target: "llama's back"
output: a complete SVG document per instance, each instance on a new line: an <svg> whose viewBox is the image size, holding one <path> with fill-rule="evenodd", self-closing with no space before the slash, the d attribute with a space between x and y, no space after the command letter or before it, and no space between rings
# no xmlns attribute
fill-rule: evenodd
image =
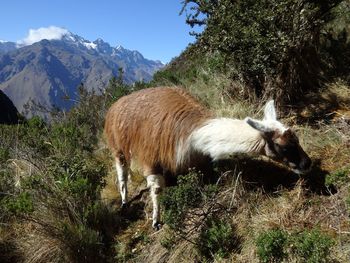
<svg viewBox="0 0 350 263"><path fill-rule="evenodd" d="M177 170L176 155L177 147L183 143L193 130L199 126L211 116L210 112L195 99L184 90L180 88L174 88L163 87L159 88L151 88L142 90L121 98L111 106L106 116L105 131L109 146L115 154L123 153L126 159L136 158L139 163L152 167L159 166L174 172Z"/></svg>

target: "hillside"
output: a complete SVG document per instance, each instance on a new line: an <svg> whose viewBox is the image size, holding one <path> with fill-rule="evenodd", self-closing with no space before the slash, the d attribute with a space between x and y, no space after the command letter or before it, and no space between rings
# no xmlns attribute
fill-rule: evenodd
<svg viewBox="0 0 350 263"><path fill-rule="evenodd" d="M350 106L350 64L347 55L350 49L348 31L350 5L348 1L256 1L237 2L223 1L184 1L197 4L200 10L192 9L194 17L187 22L200 23L200 14L210 17L203 22L207 26L196 42L155 75L150 82L128 85L114 78L100 95L82 89L79 102L66 113L55 113L50 124L37 117L31 118L16 126L0 125L0 262L7 262L188 262L250 262L343 263L350 261ZM215 173L210 180L204 180L201 171L192 169L176 178L167 177L168 186L162 193L161 203L163 228L156 232L151 226L152 206L145 179L136 162L131 165L129 185L130 205L122 210L120 196L115 183L115 161L106 146L103 127L106 111L115 100L133 91L155 86L182 86L212 111L214 116L242 119L248 117L263 119L263 107L270 98L276 99L278 119L296 133L300 144L312 160L312 168L304 175L296 174L286 165L262 156L251 154L233 155L231 159L213 163ZM39 50L54 44L45 42L37 43Z"/></svg>

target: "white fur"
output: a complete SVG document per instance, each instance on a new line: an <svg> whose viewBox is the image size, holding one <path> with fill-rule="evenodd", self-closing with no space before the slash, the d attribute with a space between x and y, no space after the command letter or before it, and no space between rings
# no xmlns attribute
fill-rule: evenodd
<svg viewBox="0 0 350 263"><path fill-rule="evenodd" d="M177 165L180 166L185 163L190 154L191 151L202 153L209 156L214 160L227 159L234 153L263 153L266 142L262 134L270 132L278 132L282 134L288 129L284 125L277 120L277 116L273 100L270 100L266 105L264 111L264 120L256 120L248 117L243 120L224 118L219 118L211 119L202 126L192 132L187 141L183 142L182 141L178 142L176 154Z"/></svg>
<svg viewBox="0 0 350 263"><path fill-rule="evenodd" d="M122 204L126 204L127 202L127 187L128 175L128 171L127 167L123 166L117 159L116 164L117 177L119 188L119 192L120 190L122 200Z"/></svg>
<svg viewBox="0 0 350 263"><path fill-rule="evenodd" d="M178 142L176 148L176 166L179 167L183 165L187 156L189 152L187 144L184 144L184 143L182 140Z"/></svg>
<svg viewBox="0 0 350 263"><path fill-rule="evenodd" d="M278 121L277 120L277 115L276 110L274 106L274 100L271 100L266 103L264 110L264 117L262 121L253 119L249 117L245 118L245 120L249 125L258 130L264 133L265 132L278 132L282 135L287 129L283 124Z"/></svg>
<svg viewBox="0 0 350 263"><path fill-rule="evenodd" d="M283 134L287 129L283 124L276 120L265 119L261 121L260 120L256 120L249 117L248 117L243 120L246 122L255 129L259 130L259 131L264 133L271 132L278 132L281 134Z"/></svg>
<svg viewBox="0 0 350 263"><path fill-rule="evenodd" d="M261 152L265 144L265 143L259 131L253 128L244 121L235 119L223 118L211 119L204 125L193 132L189 138L189 143L191 150L197 151L209 156L214 160L227 159L234 153L238 153Z"/></svg>
<svg viewBox="0 0 350 263"><path fill-rule="evenodd" d="M158 224L160 223L160 215L159 196L160 194L162 189L164 189L165 185L165 181L163 176L158 174L152 174L147 176L147 185L150 189L151 197L153 205L152 222L152 226L157 229L159 228Z"/></svg>
<svg viewBox="0 0 350 263"><path fill-rule="evenodd" d="M271 120L276 121L277 119L277 115L274 105L274 100L270 100L265 106L264 111L264 120Z"/></svg>

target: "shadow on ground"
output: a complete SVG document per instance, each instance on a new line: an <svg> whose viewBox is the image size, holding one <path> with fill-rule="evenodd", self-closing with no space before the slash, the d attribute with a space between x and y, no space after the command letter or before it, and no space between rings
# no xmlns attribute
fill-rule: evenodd
<svg viewBox="0 0 350 263"><path fill-rule="evenodd" d="M240 175L244 186L247 190L254 190L260 188L267 193L273 193L282 188L291 189L295 187L297 183L301 182L304 188L315 194L326 195L334 194L336 190L334 186L325 186L325 179L329 172L322 169L319 160L314 160L311 170L307 174L301 175L296 174L286 167L271 161L255 158L257 159L248 158L241 158L230 161L226 161L220 162L215 165L217 170L222 174L226 171L232 171L233 176Z"/></svg>

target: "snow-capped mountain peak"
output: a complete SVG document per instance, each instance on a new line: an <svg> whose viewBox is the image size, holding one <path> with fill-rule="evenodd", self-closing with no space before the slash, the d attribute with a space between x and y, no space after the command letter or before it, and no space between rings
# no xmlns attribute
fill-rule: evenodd
<svg viewBox="0 0 350 263"><path fill-rule="evenodd" d="M60 40L64 41L66 43L80 47L84 47L88 49L96 49L97 47L98 46L94 43L90 41L85 39L82 37L72 33L68 31L66 34L64 34Z"/></svg>
<svg viewBox="0 0 350 263"><path fill-rule="evenodd" d="M92 43L96 44L96 50L101 53L111 55L113 53L113 49L110 45L110 44L104 41L103 39L99 38L97 39Z"/></svg>

